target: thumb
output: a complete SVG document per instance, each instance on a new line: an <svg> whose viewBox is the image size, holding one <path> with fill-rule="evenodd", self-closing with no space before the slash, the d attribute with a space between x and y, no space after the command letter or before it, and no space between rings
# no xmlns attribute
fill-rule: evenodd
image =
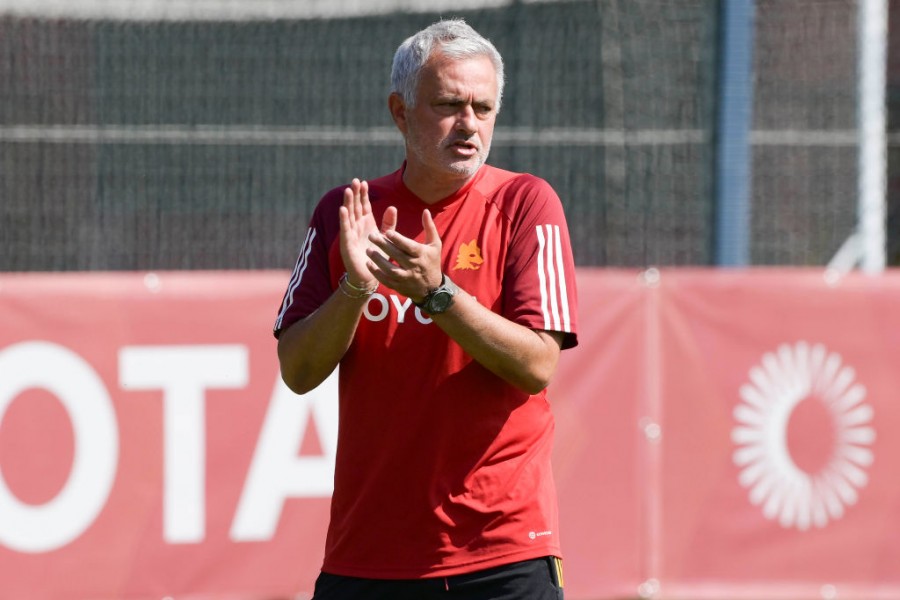
<svg viewBox="0 0 900 600"><path fill-rule="evenodd" d="M389 231L395 231L398 219L396 207L390 205L386 210L382 218L381 229L381 233L383 234Z"/></svg>
<svg viewBox="0 0 900 600"><path fill-rule="evenodd" d="M425 209L422 215L422 223L424 231L424 237L423 242L427 245L435 245L440 247L441 241L439 233L429 210Z"/></svg>

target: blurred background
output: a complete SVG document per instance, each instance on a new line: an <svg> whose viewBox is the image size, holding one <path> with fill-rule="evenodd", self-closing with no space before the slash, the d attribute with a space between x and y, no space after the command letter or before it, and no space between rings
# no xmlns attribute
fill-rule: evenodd
<svg viewBox="0 0 900 600"><path fill-rule="evenodd" d="M408 34L443 16L461 16L494 42L507 61L507 91L490 160L496 166L541 175L557 189L568 214L578 265L623 267L737 264L793 266L827 265L858 227L861 40L857 0L658 0L429 2L404 0L352 1L255 1L1 0L0 19L0 271L290 268L313 207L323 192L357 177L372 178L398 168L403 149L385 108L392 52ZM900 0L890 0L887 42L885 145L889 156L883 223L887 264L900 265Z"/></svg>
<svg viewBox="0 0 900 600"><path fill-rule="evenodd" d="M489 162L544 177L557 189L566 210L578 268L580 346L564 354L551 392L558 431L554 457L570 599L894 600L900 596L900 486L895 463L900 451L900 310L900 245L900 0L0 0L0 600L118 598L268 599L309 597L321 560L333 473L337 391L327 385L299 398L281 384L270 329L314 207L326 190L398 169L403 143L386 110L391 58L403 38L442 17L461 17L494 42L506 60L507 85ZM175 408L193 408L186 423Z"/></svg>

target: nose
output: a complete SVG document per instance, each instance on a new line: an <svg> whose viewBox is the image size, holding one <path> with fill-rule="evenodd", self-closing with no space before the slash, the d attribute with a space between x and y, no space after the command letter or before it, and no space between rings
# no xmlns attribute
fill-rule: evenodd
<svg viewBox="0 0 900 600"><path fill-rule="evenodd" d="M477 129L476 122L476 117L474 109L470 104L463 104L457 114L456 127L458 131L467 135L471 135L475 133Z"/></svg>

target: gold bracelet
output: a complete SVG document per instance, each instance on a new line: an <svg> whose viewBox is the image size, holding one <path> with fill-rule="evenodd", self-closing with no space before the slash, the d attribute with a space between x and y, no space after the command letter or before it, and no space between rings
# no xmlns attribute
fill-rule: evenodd
<svg viewBox="0 0 900 600"><path fill-rule="evenodd" d="M349 298L354 299L364 298L372 295L377 289L379 283L375 282L372 287L359 287L351 283L349 280L348 274L345 272L340 278L338 287L343 294ZM345 286L352 291L348 292Z"/></svg>

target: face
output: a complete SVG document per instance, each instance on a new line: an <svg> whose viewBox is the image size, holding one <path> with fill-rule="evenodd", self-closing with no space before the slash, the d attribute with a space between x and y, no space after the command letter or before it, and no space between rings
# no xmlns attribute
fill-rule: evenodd
<svg viewBox="0 0 900 600"><path fill-rule="evenodd" d="M497 83L495 69L490 59L484 56L467 59L451 59L437 53L426 64L420 74L416 103L413 108L405 108L397 122L406 139L407 155L407 170L432 179L453 180L467 180L473 176L488 157L496 116Z"/></svg>

